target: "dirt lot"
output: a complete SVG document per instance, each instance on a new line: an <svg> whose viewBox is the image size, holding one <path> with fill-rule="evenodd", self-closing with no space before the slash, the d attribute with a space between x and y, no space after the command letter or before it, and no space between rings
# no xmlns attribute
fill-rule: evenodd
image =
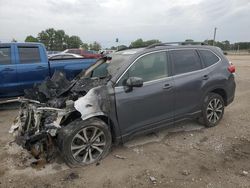
<svg viewBox="0 0 250 188"><path fill-rule="evenodd" d="M139 187L212 187L228 187L250 187L250 76L250 56L231 56L230 59L236 65L237 71L237 89L235 101L225 111L224 118L218 126L210 129L205 129L195 122L187 122L178 124L176 128L171 127L161 132L137 138L131 141L124 146L113 147L111 154L97 165L92 165L80 168L70 169L59 159L39 169L30 167L30 161L32 161L28 153L12 143L13 137L8 132L10 126L13 119L17 115L18 110L0 110L0 179L0 187L32 187L37 188L43 187L47 188L52 187Z"/></svg>

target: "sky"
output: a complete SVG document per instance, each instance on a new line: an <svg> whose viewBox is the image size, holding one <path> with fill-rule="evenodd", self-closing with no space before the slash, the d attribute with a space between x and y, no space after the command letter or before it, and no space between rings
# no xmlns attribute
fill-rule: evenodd
<svg viewBox="0 0 250 188"><path fill-rule="evenodd" d="M183 41L186 39L192 39L196 41L202 41L213 38L214 27L218 27L217 31L216 40L222 41L227 40L233 42L250 41L250 0L0 0L0 42L9 42L14 38L19 42L25 41L26 36L31 35L36 37L39 32L49 28L62 29L69 35L77 35L85 42L90 43L97 40L104 47L116 46L115 39L119 37L119 45L123 44L128 45L132 41L142 37L143 40L158 39L163 42Z"/></svg>

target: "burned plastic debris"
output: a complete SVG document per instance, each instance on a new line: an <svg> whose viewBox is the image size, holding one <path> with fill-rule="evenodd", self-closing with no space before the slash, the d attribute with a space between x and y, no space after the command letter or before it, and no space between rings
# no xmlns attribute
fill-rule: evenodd
<svg viewBox="0 0 250 188"><path fill-rule="evenodd" d="M85 76L85 71L81 72L76 78L71 81L68 80L63 72L59 71L55 71L54 75L50 78L47 78L43 83L34 85L33 89L26 90L19 113L19 115L16 119L10 131L12 133L14 133L17 143L30 152L38 160L44 159L49 162L57 151L57 141L56 139L58 131L64 126L71 121L70 118L73 113L77 112L83 116L82 111L78 111L75 107L77 101L81 99L86 102L86 109L95 109L99 110L98 114L104 109L105 111L108 107L108 105L102 103L100 98L105 97L106 93L105 85L110 78L107 77L102 79L98 78L93 78ZM93 90L90 97L83 99L84 97L91 90ZM85 111L88 115L88 110Z"/></svg>

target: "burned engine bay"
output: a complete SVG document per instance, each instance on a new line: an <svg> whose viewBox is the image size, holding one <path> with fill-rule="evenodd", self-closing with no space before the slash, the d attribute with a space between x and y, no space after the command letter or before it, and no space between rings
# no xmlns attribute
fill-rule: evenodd
<svg viewBox="0 0 250 188"><path fill-rule="evenodd" d="M60 129L66 126L78 116L77 118L81 118L84 120L88 118L93 114L101 115L109 111L110 106L108 97L106 84L110 78L108 76L104 78L93 77L86 76L86 71L83 71L71 81L68 80L63 72L56 70L52 77L47 79L40 84L36 84L33 88L25 91L24 98L20 99L21 105L18 117L15 120L9 132L14 134L16 143L26 149L38 160L42 159L48 162L54 158L54 154L58 151L56 138Z"/></svg>

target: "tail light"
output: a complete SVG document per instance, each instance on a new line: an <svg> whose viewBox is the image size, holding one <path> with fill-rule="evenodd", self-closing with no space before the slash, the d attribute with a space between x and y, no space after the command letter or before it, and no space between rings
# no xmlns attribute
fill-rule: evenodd
<svg viewBox="0 0 250 188"><path fill-rule="evenodd" d="M235 73L236 69L234 65L230 62L230 64L228 68L228 71L231 73Z"/></svg>

